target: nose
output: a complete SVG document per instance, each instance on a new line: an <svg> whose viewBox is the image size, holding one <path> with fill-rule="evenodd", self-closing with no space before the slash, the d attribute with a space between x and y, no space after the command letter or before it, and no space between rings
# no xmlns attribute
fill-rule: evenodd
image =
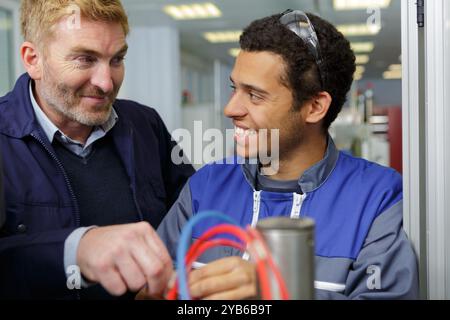
<svg viewBox="0 0 450 320"><path fill-rule="evenodd" d="M105 94L112 92L114 88L114 85L112 77L111 67L107 64L99 64L91 78L91 84L102 90Z"/></svg>
<svg viewBox="0 0 450 320"><path fill-rule="evenodd" d="M235 92L231 97L228 103L224 109L224 115L227 117L231 118L235 118L244 117L247 113L247 109L242 98L238 92Z"/></svg>

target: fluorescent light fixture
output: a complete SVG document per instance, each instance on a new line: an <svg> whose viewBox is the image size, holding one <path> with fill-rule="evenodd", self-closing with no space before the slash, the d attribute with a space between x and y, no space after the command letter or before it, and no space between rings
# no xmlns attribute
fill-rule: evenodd
<svg viewBox="0 0 450 320"><path fill-rule="evenodd" d="M390 71L401 72L402 70L402 65L400 64L393 64L389 66L388 69Z"/></svg>
<svg viewBox="0 0 450 320"><path fill-rule="evenodd" d="M381 28L381 26L377 24L373 24L367 23L369 24L355 24L339 25L338 24L337 29L346 36L367 36L376 35L380 32Z"/></svg>
<svg viewBox="0 0 450 320"><path fill-rule="evenodd" d="M354 52L357 53L369 53L373 51L374 47L374 43L372 42L353 42L355 43L351 43L351 47Z"/></svg>
<svg viewBox="0 0 450 320"><path fill-rule="evenodd" d="M391 80L394 79L401 79L402 77L402 72L400 71L385 71L383 74L383 79Z"/></svg>
<svg viewBox="0 0 450 320"><path fill-rule="evenodd" d="M355 73L364 73L365 71L365 67L363 66L358 65L357 67L356 65L356 69Z"/></svg>
<svg viewBox="0 0 450 320"><path fill-rule="evenodd" d="M386 79L401 79L402 77L402 65L400 64L393 64L388 67L388 70L383 73L383 78Z"/></svg>
<svg viewBox="0 0 450 320"><path fill-rule="evenodd" d="M356 61L355 59L355 63L359 65L362 64L367 64L369 61L370 60L369 55L355 55Z"/></svg>
<svg viewBox="0 0 450 320"><path fill-rule="evenodd" d="M238 42L241 34L242 34L242 31L222 31L218 32L208 32L204 33L204 35L205 39L212 43L223 43L234 42Z"/></svg>
<svg viewBox="0 0 450 320"><path fill-rule="evenodd" d="M177 20L184 20L203 19L216 18L221 16L222 14L218 7L211 3L192 3L194 4L176 5L168 5L163 8L163 11L174 19Z"/></svg>
<svg viewBox="0 0 450 320"><path fill-rule="evenodd" d="M361 80L365 71L365 67L363 66L358 65L357 67L356 65L356 69L354 75L354 80Z"/></svg>
<svg viewBox="0 0 450 320"><path fill-rule="evenodd" d="M335 10L365 10L369 8L386 8L390 6L391 0L334 0L333 5Z"/></svg>
<svg viewBox="0 0 450 320"><path fill-rule="evenodd" d="M231 56L236 57L237 57L241 50L240 48L231 48L228 52Z"/></svg>

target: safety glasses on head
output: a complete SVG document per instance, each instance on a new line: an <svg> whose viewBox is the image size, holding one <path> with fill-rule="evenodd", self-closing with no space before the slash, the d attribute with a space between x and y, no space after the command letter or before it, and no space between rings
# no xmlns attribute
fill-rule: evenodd
<svg viewBox="0 0 450 320"><path fill-rule="evenodd" d="M290 10L283 12L279 22L300 37L307 47L310 53L314 58L319 72L322 88L325 89L326 81L326 72L323 59L321 53L320 46L317 35L313 26L307 15L303 11L297 10Z"/></svg>

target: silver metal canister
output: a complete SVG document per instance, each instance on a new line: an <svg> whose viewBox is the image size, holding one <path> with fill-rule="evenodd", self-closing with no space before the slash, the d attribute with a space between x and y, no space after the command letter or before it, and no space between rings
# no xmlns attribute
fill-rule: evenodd
<svg viewBox="0 0 450 320"><path fill-rule="evenodd" d="M314 233L315 225L313 220L307 218L293 219L285 217L276 217L262 220L257 223L256 227L261 233L267 243L275 262L278 266L287 286L291 300L313 300L315 295L314 286L314 256ZM274 299L280 299L279 291L273 276L271 276L271 291Z"/></svg>

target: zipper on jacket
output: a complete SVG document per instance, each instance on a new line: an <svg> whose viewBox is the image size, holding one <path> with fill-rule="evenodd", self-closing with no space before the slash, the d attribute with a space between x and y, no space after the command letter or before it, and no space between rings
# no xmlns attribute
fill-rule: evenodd
<svg viewBox="0 0 450 320"><path fill-rule="evenodd" d="M80 214L77 199L70 183L70 181L64 168L61 162L60 161L53 152L51 152L44 142L40 138L33 134L30 135L41 144L47 152L57 164L59 167L64 177L67 186L69 190L74 207L75 214L75 218L77 227L80 227L81 222L80 221ZM75 291L77 300L81 300L81 298L80 294L78 290Z"/></svg>
<svg viewBox="0 0 450 320"><path fill-rule="evenodd" d="M74 192L70 183L70 181L64 168L62 164L58 158L54 154L46 145L40 138L33 134L30 135L39 142L44 148L47 152L58 165L64 177L67 186L69 190L74 207L75 211L75 218L77 226L79 228L81 223L80 219L80 215L79 211L78 202Z"/></svg>
<svg viewBox="0 0 450 320"><path fill-rule="evenodd" d="M142 213L137 201L136 194L135 190L131 182L130 187L132 193L133 199L133 200L135 204L138 215L141 221L145 221L145 220Z"/></svg>
<svg viewBox="0 0 450 320"><path fill-rule="evenodd" d="M143 221L147 221L144 218L143 214L138 203L136 195L135 184L132 182L135 181L135 177L130 176L130 187L132 194L133 200L136 207L137 212L141 222ZM133 142L133 130L134 129L130 128L130 137ZM134 151L133 149L132 156L132 161L134 164ZM135 168L130 168L133 169Z"/></svg>

